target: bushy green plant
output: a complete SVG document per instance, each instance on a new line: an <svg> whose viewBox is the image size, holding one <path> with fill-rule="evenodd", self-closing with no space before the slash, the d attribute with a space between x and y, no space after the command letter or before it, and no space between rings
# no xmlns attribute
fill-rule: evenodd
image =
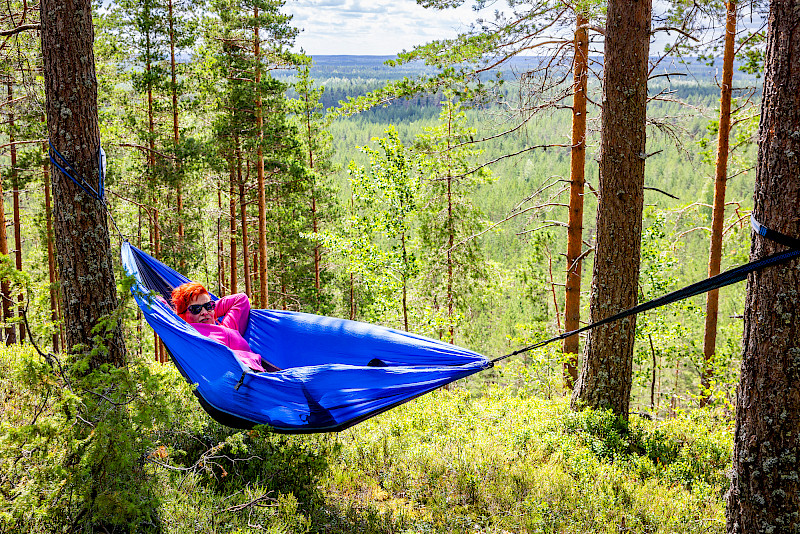
<svg viewBox="0 0 800 534"><path fill-rule="evenodd" d="M268 426L260 426L251 430L239 431L211 422L199 433L192 435L174 433L163 440L175 457L176 464L186 467L195 466L202 482L212 488L221 492L230 492L242 487L257 484L269 491L293 495L299 502L301 508L309 508L320 503L322 498L318 491L317 482L320 474L325 472L329 461L335 457L340 445L328 435L300 436L290 436L271 433Z"/></svg>
<svg viewBox="0 0 800 534"><path fill-rule="evenodd" d="M191 394L189 386L173 369L132 357L121 368L103 364L93 368L90 363L109 341L108 334L126 314L126 307L121 305L117 314L102 320L95 329L95 336L69 354L59 356L35 352L30 345L9 347L0 350L3 369L0 388L3 393L3 417L0 423L0 461L3 465L0 491L3 495L0 517L6 530L23 532L79 532L103 528L110 531L158 531L158 497L145 466L148 455L157 445L153 437L159 429L177 425L188 428L199 421L180 399Z"/></svg>

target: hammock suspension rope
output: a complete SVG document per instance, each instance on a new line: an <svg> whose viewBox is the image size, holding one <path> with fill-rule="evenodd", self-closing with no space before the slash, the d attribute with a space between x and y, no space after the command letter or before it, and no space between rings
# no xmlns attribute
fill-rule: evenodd
<svg viewBox="0 0 800 534"><path fill-rule="evenodd" d="M638 305L591 324L527 346L508 354L496 358L490 361L494 363L522 353L537 349L550 343L570 337L636 314L644 312L744 280L749 273L757 271L769 266L778 265L800 256L800 240L770 229L760 223L751 214L751 225L756 233L777 243L789 247L790 250L777 253L729 270L714 276Z"/></svg>

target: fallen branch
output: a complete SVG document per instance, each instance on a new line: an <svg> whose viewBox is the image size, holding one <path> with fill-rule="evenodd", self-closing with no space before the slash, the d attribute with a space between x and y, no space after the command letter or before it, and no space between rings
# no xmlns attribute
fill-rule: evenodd
<svg viewBox="0 0 800 534"><path fill-rule="evenodd" d="M270 496L274 492L269 491L259 496L258 496L250 501L242 504L231 506L221 511L224 512L238 512L245 509L255 505L266 506L276 506L273 504L265 505L259 504L265 501L269 501L272 503L276 503L278 500Z"/></svg>

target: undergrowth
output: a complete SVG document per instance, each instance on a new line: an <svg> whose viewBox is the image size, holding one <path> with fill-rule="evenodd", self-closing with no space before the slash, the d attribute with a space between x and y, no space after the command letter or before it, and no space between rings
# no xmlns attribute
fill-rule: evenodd
<svg viewBox="0 0 800 534"><path fill-rule="evenodd" d="M38 355L23 347L0 348L0 532L101 532L228 533L251 532L409 533L413 532L644 533L715 533L724 531L724 498L730 461L731 421L709 410L692 410L661 422L633 416L626 422L602 411L571 412L566 397L541 398L529 388L491 386L436 391L338 434L287 436L272 434L266 427L241 432L219 426L202 413L189 388L170 365L132 361L126 372L130 380L127 401L80 442L71 430L88 393L65 383ZM85 479L113 474L114 480L101 479L113 490L104 495L81 493L82 488L98 487ZM96 468L112 460L117 463L105 474ZM118 450L108 458L99 453L111 445Z"/></svg>

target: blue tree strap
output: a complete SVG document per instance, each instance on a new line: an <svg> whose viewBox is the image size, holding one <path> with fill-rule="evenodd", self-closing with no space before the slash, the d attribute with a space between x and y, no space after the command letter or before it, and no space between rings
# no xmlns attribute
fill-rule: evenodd
<svg viewBox="0 0 800 534"><path fill-rule="evenodd" d="M756 220L754 215L751 214L751 218L750 219L753 230L760 235L777 243L793 249L800 249L800 240L771 229L767 228Z"/></svg>
<svg viewBox="0 0 800 534"><path fill-rule="evenodd" d="M773 254L727 271L667 294L578 329L563 333L555 337L541 341L500 357L493 359L491 363L498 362L512 356L536 349L555 341L562 340L606 324L646 311L669 304L744 280L749 273L761 270L766 267L781 264L800 256L800 240L770 229L764 226L751 216L751 223L757 234L791 248L790 250Z"/></svg>
<svg viewBox="0 0 800 534"><path fill-rule="evenodd" d="M85 179L80 175L72 164L58 151L50 140L48 140L50 149L49 155L51 163L59 169L63 174L69 178L85 192L97 200L105 206L104 192L104 185L106 158L105 153L101 146L98 146L98 184L96 189Z"/></svg>
<svg viewBox="0 0 800 534"><path fill-rule="evenodd" d="M97 189L93 188L90 183L79 174L74 167L54 146L52 141L48 140L50 148L49 155L51 163L59 169L63 174L69 178L85 192L100 203L105 210L121 239L125 239L107 205L105 199L105 190L104 186L106 171L106 155L101 145L98 146L98 180Z"/></svg>

